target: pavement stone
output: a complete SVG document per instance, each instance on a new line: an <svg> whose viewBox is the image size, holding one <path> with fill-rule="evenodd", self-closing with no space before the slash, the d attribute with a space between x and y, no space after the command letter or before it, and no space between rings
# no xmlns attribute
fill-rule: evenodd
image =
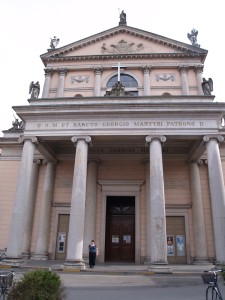
<svg viewBox="0 0 225 300"><path fill-rule="evenodd" d="M4 262L4 260L0 262L0 269L14 268L15 269L17 268L25 270L43 269L50 269L56 271L69 272L67 273L74 272L81 272L91 274L120 274L127 275L132 274L139 275L137 274L143 275L160 274L160 266L157 271L149 271L153 269L147 265L141 264L132 264L122 263L118 264L112 263L97 263L94 269L90 269L87 264L85 270L71 269L64 269L64 261L54 260L30 260L28 259L18 264L11 264ZM212 264L205 264L203 265L167 265L171 270L170 274L176 275L182 275L189 274L187 275L195 274L195 275L203 273L206 270L211 270L216 267Z"/></svg>

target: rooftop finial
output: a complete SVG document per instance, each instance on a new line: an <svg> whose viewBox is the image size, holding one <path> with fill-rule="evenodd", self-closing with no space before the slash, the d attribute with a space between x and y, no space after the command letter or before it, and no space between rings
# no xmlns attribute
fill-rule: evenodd
<svg viewBox="0 0 225 300"><path fill-rule="evenodd" d="M119 25L127 25L126 18L126 14L123 9L122 12L120 14L120 20Z"/></svg>

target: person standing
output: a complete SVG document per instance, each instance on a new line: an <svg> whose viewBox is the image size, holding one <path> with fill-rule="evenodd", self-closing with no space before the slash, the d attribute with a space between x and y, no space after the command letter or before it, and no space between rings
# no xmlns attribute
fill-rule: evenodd
<svg viewBox="0 0 225 300"><path fill-rule="evenodd" d="M96 260L97 251L97 247L93 239L88 247L89 249L89 264L90 268L94 268Z"/></svg>

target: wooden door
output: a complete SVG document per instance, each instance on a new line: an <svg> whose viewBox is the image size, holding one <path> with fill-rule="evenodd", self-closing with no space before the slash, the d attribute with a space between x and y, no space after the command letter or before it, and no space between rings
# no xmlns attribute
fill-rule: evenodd
<svg viewBox="0 0 225 300"><path fill-rule="evenodd" d="M62 260L66 259L67 244L67 240L69 224L69 215L67 214L60 214L58 219L58 223L57 238L56 236L57 241L56 246L56 250L55 259L59 259Z"/></svg>
<svg viewBox="0 0 225 300"><path fill-rule="evenodd" d="M186 264L187 262L186 240L185 233L185 221L183 216L168 216L166 217L167 237L167 254L168 262L171 264Z"/></svg>
<svg viewBox="0 0 225 300"><path fill-rule="evenodd" d="M112 209L112 207L107 211L114 212L114 214L107 214L106 227L106 232L105 261L120 262L135 262L135 222L134 207L133 205L129 206L121 201L120 204L120 209L118 209L118 202ZM124 214L125 210L127 214ZM133 214L128 214L130 212ZM115 214L116 210L117 214Z"/></svg>

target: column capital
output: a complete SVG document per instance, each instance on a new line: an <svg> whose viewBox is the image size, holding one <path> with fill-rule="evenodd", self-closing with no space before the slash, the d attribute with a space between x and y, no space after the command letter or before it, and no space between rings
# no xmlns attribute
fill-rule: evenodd
<svg viewBox="0 0 225 300"><path fill-rule="evenodd" d="M41 165L42 162L41 159L35 159L32 161L38 165Z"/></svg>
<svg viewBox="0 0 225 300"><path fill-rule="evenodd" d="M94 159L88 159L88 164L91 163L100 164L101 162L101 160L97 158L92 158Z"/></svg>
<svg viewBox="0 0 225 300"><path fill-rule="evenodd" d="M146 136L145 141L146 139L146 144L150 143L154 140L158 140L162 143L166 141L166 137L164 136L152 136L148 135L150 136Z"/></svg>
<svg viewBox="0 0 225 300"><path fill-rule="evenodd" d="M53 69L49 69L47 68L43 70L45 71L45 77L51 77L53 74L54 70Z"/></svg>
<svg viewBox="0 0 225 300"><path fill-rule="evenodd" d="M19 137L18 141L20 142L18 143L23 143L27 140L30 140L33 144L38 145L39 143L37 137L31 136L22 136L20 137Z"/></svg>
<svg viewBox="0 0 225 300"><path fill-rule="evenodd" d="M60 76L66 76L67 72L67 69L65 68L61 68L63 69L58 69L58 72Z"/></svg>
<svg viewBox="0 0 225 300"><path fill-rule="evenodd" d="M76 145L79 140L84 140L86 143L91 145L92 141L91 137L89 136L73 136L71 139L72 142Z"/></svg>
<svg viewBox="0 0 225 300"><path fill-rule="evenodd" d="M203 137L203 142L207 143L208 142L211 140L215 140L219 143L222 143L224 141L224 137L221 135L207 135Z"/></svg>
<svg viewBox="0 0 225 300"><path fill-rule="evenodd" d="M181 74L186 73L189 67L187 66L181 66L180 65L179 70Z"/></svg>
<svg viewBox="0 0 225 300"><path fill-rule="evenodd" d="M103 69L103 67L95 67L93 68L94 70L95 75L102 75Z"/></svg>
<svg viewBox="0 0 225 300"><path fill-rule="evenodd" d="M47 165L47 163L51 163L56 165L57 164L57 160L53 159L43 159L42 162L43 165Z"/></svg>
<svg viewBox="0 0 225 300"><path fill-rule="evenodd" d="M146 65L142 67L142 70L144 74L150 74L151 68L151 66L150 65Z"/></svg>
<svg viewBox="0 0 225 300"><path fill-rule="evenodd" d="M195 66L194 69L197 74L202 73L203 73L203 71L204 67L202 66Z"/></svg>

